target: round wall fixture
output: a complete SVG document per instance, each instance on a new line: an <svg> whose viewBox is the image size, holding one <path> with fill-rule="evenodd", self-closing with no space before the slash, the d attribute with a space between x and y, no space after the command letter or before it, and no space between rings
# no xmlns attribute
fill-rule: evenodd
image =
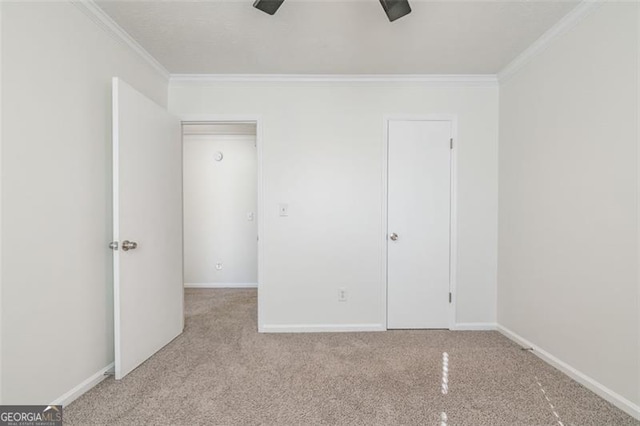
<svg viewBox="0 0 640 426"><path fill-rule="evenodd" d="M223 158L223 153L219 151L215 153L214 156L215 161L221 161Z"/></svg>

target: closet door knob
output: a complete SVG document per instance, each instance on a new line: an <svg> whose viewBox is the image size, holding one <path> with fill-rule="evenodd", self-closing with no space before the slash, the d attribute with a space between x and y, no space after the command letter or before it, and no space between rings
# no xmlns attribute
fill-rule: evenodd
<svg viewBox="0 0 640 426"><path fill-rule="evenodd" d="M136 249L138 245L137 242L135 242L126 240L122 242L122 250L125 251L132 250Z"/></svg>

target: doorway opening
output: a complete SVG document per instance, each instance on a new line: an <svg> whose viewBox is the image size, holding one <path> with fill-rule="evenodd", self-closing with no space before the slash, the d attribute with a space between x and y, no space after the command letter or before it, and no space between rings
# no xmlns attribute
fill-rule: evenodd
<svg viewBox="0 0 640 426"><path fill-rule="evenodd" d="M182 121L183 155L184 260L184 288L258 288L258 225L259 221L258 202L258 123L253 121Z"/></svg>

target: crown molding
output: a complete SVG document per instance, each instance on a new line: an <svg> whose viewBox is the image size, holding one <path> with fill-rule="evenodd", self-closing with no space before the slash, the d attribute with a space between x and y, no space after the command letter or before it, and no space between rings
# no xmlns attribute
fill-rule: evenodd
<svg viewBox="0 0 640 426"><path fill-rule="evenodd" d="M228 83L280 82L293 83L299 82L306 83L311 82L315 83L319 82L332 83L340 82L375 83L425 83L437 86L484 86L493 87L498 85L497 75L491 74L464 75L408 74L363 74L359 75L343 74L172 74L170 78L171 84L207 83Z"/></svg>
<svg viewBox="0 0 640 426"><path fill-rule="evenodd" d="M170 78L170 74L166 68L161 64L108 15L96 4L94 0L68 0L105 31L116 39L122 42L137 54L164 78L168 80Z"/></svg>
<svg viewBox="0 0 640 426"><path fill-rule="evenodd" d="M604 3L607 0L584 0L508 64L497 74L396 74L172 74L108 15L92 0L68 0L108 33L126 45L136 53L164 78L175 84L187 83L256 82L323 82L424 83L436 86L483 86L492 87L505 82L514 75L535 57L543 51L559 37Z"/></svg>
<svg viewBox="0 0 640 426"><path fill-rule="evenodd" d="M503 83L513 76L534 58L540 54L558 38L569 30L604 3L607 0L584 0L553 26L549 29L526 49L500 71L497 75L499 82Z"/></svg>

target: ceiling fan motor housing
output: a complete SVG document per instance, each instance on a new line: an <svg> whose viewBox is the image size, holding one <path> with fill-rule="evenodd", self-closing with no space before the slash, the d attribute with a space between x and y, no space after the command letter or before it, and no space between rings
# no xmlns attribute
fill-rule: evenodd
<svg viewBox="0 0 640 426"><path fill-rule="evenodd" d="M411 8L407 0L379 0L390 22L392 22L410 13L411 13ZM270 15L274 15L285 0L256 0L253 5L256 8Z"/></svg>

